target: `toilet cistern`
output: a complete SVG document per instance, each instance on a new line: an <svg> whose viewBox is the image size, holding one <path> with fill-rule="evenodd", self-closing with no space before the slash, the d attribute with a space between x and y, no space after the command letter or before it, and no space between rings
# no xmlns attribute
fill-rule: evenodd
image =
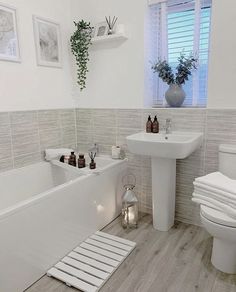
<svg viewBox="0 0 236 292"><path fill-rule="evenodd" d="M173 226L175 214L176 174L176 159L184 159L190 155L202 145L203 133L176 132L171 132L171 119L166 119L166 134L161 133L157 134L141 132L133 135L131 135L126 138L129 151L135 154L142 155L151 156L152 160L152 190L153 212L153 224L155 229L162 231L168 231Z"/></svg>

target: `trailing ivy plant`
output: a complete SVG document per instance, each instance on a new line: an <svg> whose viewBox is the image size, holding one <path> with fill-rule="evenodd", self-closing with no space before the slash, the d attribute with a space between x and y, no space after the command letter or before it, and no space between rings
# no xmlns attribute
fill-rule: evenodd
<svg viewBox="0 0 236 292"><path fill-rule="evenodd" d="M75 56L77 67L78 65L77 72L77 79L78 77L77 83L79 84L80 88L81 91L86 88L86 76L89 71L87 65L87 64L89 60L89 53L88 51L91 44L92 35L93 27L91 27L90 23L88 23L83 20L82 20L78 22L79 23L74 22L76 29L70 40L71 46L71 50L74 56Z"/></svg>

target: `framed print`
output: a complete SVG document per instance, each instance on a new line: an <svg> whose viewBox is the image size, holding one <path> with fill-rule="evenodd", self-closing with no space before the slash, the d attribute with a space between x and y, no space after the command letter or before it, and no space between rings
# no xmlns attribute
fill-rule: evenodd
<svg viewBox="0 0 236 292"><path fill-rule="evenodd" d="M37 60L38 65L52 67L62 67L62 49L61 44L60 25L56 23L40 17L36 16L33 17L34 27L35 41Z"/></svg>
<svg viewBox="0 0 236 292"><path fill-rule="evenodd" d="M100 22L102 23L98 23L95 27L95 32L94 37L100 37L104 36L108 34L108 26L106 22Z"/></svg>
<svg viewBox="0 0 236 292"><path fill-rule="evenodd" d="M12 7L7 6L0 4L0 60L19 62L20 62L20 53L18 36L17 25L17 20L16 9Z"/></svg>

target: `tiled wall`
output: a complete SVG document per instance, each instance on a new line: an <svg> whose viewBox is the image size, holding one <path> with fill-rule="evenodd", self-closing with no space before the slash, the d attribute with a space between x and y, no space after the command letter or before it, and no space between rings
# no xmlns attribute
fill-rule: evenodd
<svg viewBox="0 0 236 292"><path fill-rule="evenodd" d="M20 167L37 162L42 160L43 156L43 149L50 147L76 147L76 130L75 109L69 109L67 110L56 110L34 111L20 112L0 113L0 171L5 171L14 168Z"/></svg>
<svg viewBox="0 0 236 292"><path fill-rule="evenodd" d="M53 110L22 112L0 113L0 171L19 167L43 160L43 149L50 147L78 147L79 151L86 152L94 142L98 142L101 154L110 154L112 145L118 144L122 146L129 160L129 168L135 175L137 179L136 191L140 201L140 207L142 211L151 213L152 209L151 188L151 161L149 157L144 157L131 154L127 148L125 139L127 135L144 130L148 114L157 115L162 127L166 118L172 118L173 130L184 130L194 132L202 132L204 136L203 146L187 159L177 161L177 179L176 188L177 192L176 205L176 218L181 221L189 223L200 224L198 207L191 202L191 196L193 189L192 183L194 178L216 170L218 166L218 146L222 143L236 143L236 110L178 109L122 110L112 109L67 109L65 110Z"/></svg>

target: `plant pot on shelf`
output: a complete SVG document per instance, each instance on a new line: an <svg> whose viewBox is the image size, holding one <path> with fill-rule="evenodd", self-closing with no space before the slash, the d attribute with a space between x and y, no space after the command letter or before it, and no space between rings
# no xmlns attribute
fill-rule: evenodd
<svg viewBox="0 0 236 292"><path fill-rule="evenodd" d="M174 84L170 84L168 89L165 94L165 98L169 106L174 107L181 107L186 97L185 91L183 90L182 85Z"/></svg>

